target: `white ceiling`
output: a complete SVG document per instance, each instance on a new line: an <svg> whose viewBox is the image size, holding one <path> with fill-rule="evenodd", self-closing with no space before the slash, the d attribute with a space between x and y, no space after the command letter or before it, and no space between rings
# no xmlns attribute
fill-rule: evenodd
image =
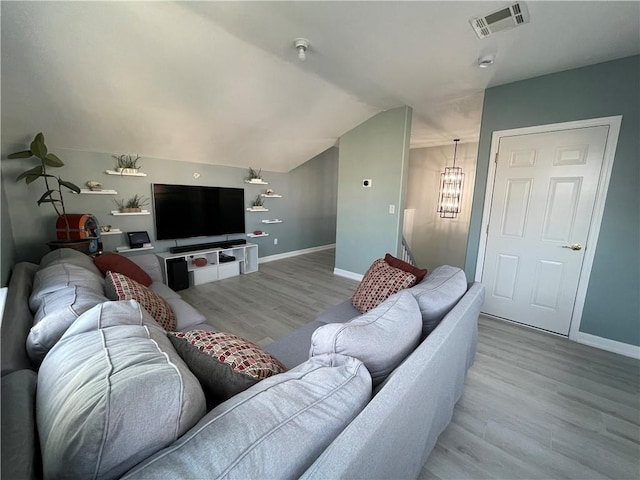
<svg viewBox="0 0 640 480"><path fill-rule="evenodd" d="M580 1L528 1L531 23L480 41L468 23L469 18L506 6L508 2L423 1L419 2L12 2L2 1L2 143L4 152L23 147L39 130L44 132L49 146L115 154L136 153L142 156L280 171L290 170L335 144L341 135L381 111L408 104L414 110L411 146L430 146L448 143L456 136L467 142L478 140L484 88L640 53L640 2ZM312 42L306 63L298 61L292 40L305 36ZM487 70L475 67L476 58L485 53L496 54L496 64Z"/></svg>

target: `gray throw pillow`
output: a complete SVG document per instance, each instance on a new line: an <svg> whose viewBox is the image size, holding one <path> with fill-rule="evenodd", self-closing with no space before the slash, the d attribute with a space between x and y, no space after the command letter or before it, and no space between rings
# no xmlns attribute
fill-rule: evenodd
<svg viewBox="0 0 640 480"><path fill-rule="evenodd" d="M36 415L42 455L44 478L85 478L116 479L146 458L171 444L197 422L206 413L204 395L198 382L175 351L162 328L135 301L118 301L99 304L79 317L47 355L40 368L36 393Z"/></svg>
<svg viewBox="0 0 640 480"><path fill-rule="evenodd" d="M97 273L82 267L68 263L56 264L54 263L38 270L34 277L33 288L29 300L29 306L33 314L41 307L44 296L70 286L82 286L100 294L104 294L104 280L99 272Z"/></svg>
<svg viewBox="0 0 640 480"><path fill-rule="evenodd" d="M461 297L466 293L467 287L467 281L464 271L459 268L445 265L436 268L424 278L422 282L410 288L408 291L414 295L418 303L422 317L423 326L422 333L423 338L433 331L444 317L456 304Z"/></svg>
<svg viewBox="0 0 640 480"><path fill-rule="evenodd" d="M108 300L104 295L82 286L70 286L46 295L42 297L40 307L34 316L34 325L31 329L27 338L26 346L27 352L31 360L35 365L39 365L48 352L62 336L69 326L83 313L98 304Z"/></svg>
<svg viewBox="0 0 640 480"><path fill-rule="evenodd" d="M320 327L313 333L311 341L310 357L330 353L337 353L354 357L362 361L370 372L374 387L382 382L408 354L412 352L419 342L422 324L419 308L413 296L406 290L395 294L370 311L345 323L328 324Z"/></svg>
<svg viewBox="0 0 640 480"><path fill-rule="evenodd" d="M70 264L84 268L98 275L102 275L99 270L94 264L93 258L77 250L66 248L62 248L51 251L43 256L40 261L40 267L41 269L51 265Z"/></svg>
<svg viewBox="0 0 640 480"><path fill-rule="evenodd" d="M371 397L371 378L363 364L356 359L339 355L327 355L313 358L287 372L267 378L210 411L198 424L172 445L148 459L125 475L124 479L177 478L194 479L215 478L262 479L299 478L366 405Z"/></svg>

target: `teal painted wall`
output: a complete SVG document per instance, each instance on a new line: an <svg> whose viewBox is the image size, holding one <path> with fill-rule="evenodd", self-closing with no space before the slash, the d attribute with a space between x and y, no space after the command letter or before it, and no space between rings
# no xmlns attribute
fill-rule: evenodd
<svg viewBox="0 0 640 480"><path fill-rule="evenodd" d="M1 287L7 286L11 271L11 268L14 263L15 255L15 247L7 202L5 190L0 183L1 221L0 228L1 248L0 252L1 258Z"/></svg>
<svg viewBox="0 0 640 480"><path fill-rule="evenodd" d="M269 182L268 186L244 184L247 169L142 157L142 170L148 177L114 176L103 173L108 169L113 169L115 162L110 154L78 151L55 148L54 143L48 139L49 149L65 162L65 166L52 172L83 187L87 180L98 180L106 188L115 189L119 195L64 195L68 213L89 212L95 214L101 225L110 225L123 231L148 230L156 252L167 251L170 246L246 237L242 235L218 237L203 237L174 241L155 241L154 216L112 216L109 211L117 209L113 199L129 198L135 194L152 197L151 183L160 183L241 187L245 189L245 201L248 207L252 199L270 187L283 198L265 198L265 205L270 212L245 212L246 231L262 230L270 233L269 237L246 239L250 242L258 244L261 257L335 243L337 172L337 148L330 149L288 173L263 172L263 178ZM10 268L14 261L37 261L48 249L45 244L54 237L55 214L49 205L36 206L36 201L45 189L40 180L28 186L13 181L21 172L36 164L35 160L2 160L3 184L2 212L3 216L2 260L3 280L5 268ZM126 235L103 236L104 250L112 250L126 243ZM11 240L15 245L15 258L5 257L5 224L10 215L13 232L7 240L6 248L11 248ZM283 220L282 224L262 224L261 219L278 218ZM23 149L29 145L12 146L11 151ZM274 245L274 238L278 238L278 245ZM194 173L201 174L196 180ZM152 210L151 204L146 209Z"/></svg>
<svg viewBox="0 0 640 480"><path fill-rule="evenodd" d="M336 268L358 274L363 274L374 260L383 256L387 252L397 255L401 244L402 214L404 207L407 178L412 109L408 107L401 107L378 114L341 137L340 142L338 176L336 254ZM371 188L362 188L362 179L372 179ZM395 214L389 214L389 205L395 205Z"/></svg>
<svg viewBox="0 0 640 480"><path fill-rule="evenodd" d="M487 177L492 132L500 130L609 116L623 115L623 119L598 242L580 328L581 332L633 345L640 345L640 148L639 144L640 120L640 55L544 76L488 89L485 93L482 119L473 207L465 267L469 279L474 279Z"/></svg>

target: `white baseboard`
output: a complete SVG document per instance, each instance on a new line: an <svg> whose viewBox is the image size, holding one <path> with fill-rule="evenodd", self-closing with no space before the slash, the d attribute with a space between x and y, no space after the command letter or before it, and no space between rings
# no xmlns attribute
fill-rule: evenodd
<svg viewBox="0 0 640 480"><path fill-rule="evenodd" d="M335 267L333 272L334 274L335 275L347 278L354 280L360 281L363 279L363 275L348 271L336 268Z"/></svg>
<svg viewBox="0 0 640 480"><path fill-rule="evenodd" d="M626 356L636 359L640 359L640 346L637 346L616 341L593 335L581 332L579 332L576 338L576 342Z"/></svg>
<svg viewBox="0 0 640 480"><path fill-rule="evenodd" d="M331 244L315 247L293 251L258 258L259 264L277 260L279 260L296 256L315 252L330 249L335 247L335 243Z"/></svg>

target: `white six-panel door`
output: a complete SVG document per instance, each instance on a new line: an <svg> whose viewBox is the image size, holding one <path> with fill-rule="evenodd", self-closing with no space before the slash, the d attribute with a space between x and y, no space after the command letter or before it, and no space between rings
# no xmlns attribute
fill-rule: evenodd
<svg viewBox="0 0 640 480"><path fill-rule="evenodd" d="M609 127L597 126L533 134L502 137L499 144L482 279L487 291L483 312L564 335L568 335L585 252L588 247L587 239L593 212Z"/></svg>

